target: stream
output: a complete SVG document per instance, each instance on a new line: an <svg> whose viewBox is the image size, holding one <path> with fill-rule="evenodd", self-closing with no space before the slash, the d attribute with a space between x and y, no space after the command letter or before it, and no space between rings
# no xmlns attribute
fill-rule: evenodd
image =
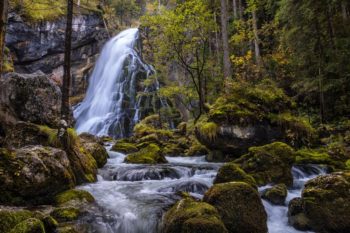
<svg viewBox="0 0 350 233"><path fill-rule="evenodd" d="M222 164L218 163L207 163L204 156L196 157L167 157L169 164L147 165L141 165L127 164L123 163L125 155L117 152L108 151L110 157L107 163L103 168L99 170L98 182L78 187L81 189L88 191L95 197L99 210L88 217L81 220L89 226L88 232L109 233L155 233L160 231L160 223L164 212L177 201L181 198L178 192L188 192L197 199L201 199L206 190L211 186L218 170ZM263 200L264 207L268 215L268 225L269 233L296 233L301 232L288 225L288 220L287 216L288 208L288 202L295 197L300 197L305 182L321 174L325 174L325 170L318 166L312 165L300 167L293 167L294 186L288 190L288 195L284 206L277 206ZM259 188L260 192L272 186L268 185Z"/></svg>

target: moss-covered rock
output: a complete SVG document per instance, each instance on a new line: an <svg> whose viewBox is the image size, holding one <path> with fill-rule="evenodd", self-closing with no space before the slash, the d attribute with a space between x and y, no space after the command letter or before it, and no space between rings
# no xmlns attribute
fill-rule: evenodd
<svg viewBox="0 0 350 233"><path fill-rule="evenodd" d="M271 188L266 189L263 193L262 196L262 198L267 200L271 203L277 205L284 205L287 195L287 188L285 184L280 184L276 185Z"/></svg>
<svg viewBox="0 0 350 233"><path fill-rule="evenodd" d="M59 194L55 197L55 201L57 205L64 205L71 202L77 201L82 202L91 203L95 201L94 197L88 192L84 190L82 190L72 189Z"/></svg>
<svg viewBox="0 0 350 233"><path fill-rule="evenodd" d="M148 146L144 148L137 152L130 154L125 158L124 162L128 163L141 164L150 164L167 163L167 161L164 156L160 153L160 148L155 144L149 144Z"/></svg>
<svg viewBox="0 0 350 233"><path fill-rule="evenodd" d="M80 209L72 207L60 207L60 208L53 209L55 210L50 214L59 222L65 222L70 221L77 220L81 213Z"/></svg>
<svg viewBox="0 0 350 233"><path fill-rule="evenodd" d="M254 187L256 187L256 183L254 178L250 175L246 174L237 164L231 163L225 163L219 170L215 178L214 183L214 184L230 182L235 181L245 182L253 186Z"/></svg>
<svg viewBox="0 0 350 233"><path fill-rule="evenodd" d="M303 202L301 198L294 198L289 202L288 209L288 221L290 225L291 225L298 230L304 231L311 230L310 221L306 215L303 211L304 207L303 206Z"/></svg>
<svg viewBox="0 0 350 233"><path fill-rule="evenodd" d="M325 148L321 149L302 149L297 151L296 154L296 164L321 164L328 165L332 166L336 168L344 169L346 165L344 162L338 160L332 159L332 158L329 154Z"/></svg>
<svg viewBox="0 0 350 233"><path fill-rule="evenodd" d="M34 218L30 218L21 222L14 227L9 233L46 233L45 231L44 224L38 219Z"/></svg>
<svg viewBox="0 0 350 233"><path fill-rule="evenodd" d="M295 153L293 149L285 143L279 142L274 143L259 147L253 147L249 148L249 152L245 155L238 159L233 162L239 164L242 169L248 174L252 175L258 185L265 185L271 183L276 183L274 184L283 183L288 186L292 185L293 181L292 173L291 172L291 168L295 160Z"/></svg>
<svg viewBox="0 0 350 233"><path fill-rule="evenodd" d="M299 116L292 112L296 105L291 98L287 96L283 90L270 80L263 80L259 82L246 82L238 81L230 82L229 92L222 94L210 108L210 111L198 121L195 132L197 137L201 143L205 145L208 149L221 151L225 157L236 158L247 152L248 148L254 146L259 146L270 143L274 141L285 141L291 144L300 146L305 144L312 140L315 131L307 119Z"/></svg>
<svg viewBox="0 0 350 233"><path fill-rule="evenodd" d="M12 210L0 210L0 232L1 232L5 233L10 231L12 229L18 224L24 221L33 217L33 213L29 211L25 210L18 210L20 211Z"/></svg>
<svg viewBox="0 0 350 233"><path fill-rule="evenodd" d="M216 184L205 193L203 200L212 205L217 209L221 217L221 218L229 232L252 233L267 233L267 216L261 201L258 191L248 184L243 182L231 182L229 183Z"/></svg>
<svg viewBox="0 0 350 233"><path fill-rule="evenodd" d="M216 209L212 206L206 203L202 202L198 202L189 197L183 199L178 202L169 210L165 214L163 220L163 232L166 233L226 233L228 232L221 220L219 215Z"/></svg>
<svg viewBox="0 0 350 233"><path fill-rule="evenodd" d="M111 150L114 151L127 154L132 153L134 153L138 151L138 149L135 144L127 142L124 142L123 140L119 140L121 141L117 141L112 147Z"/></svg>
<svg viewBox="0 0 350 233"><path fill-rule="evenodd" d="M109 156L106 149L105 148L102 144L102 143L99 139L92 135L89 135L85 133L85 134L78 136L80 137L82 146L84 147L86 151L92 155L95 160L97 164L98 168L102 168L107 162L107 160Z"/></svg>
<svg viewBox="0 0 350 233"><path fill-rule="evenodd" d="M349 231L350 227L350 172L341 172L339 173L335 173L319 176L307 182L303 191L302 192L302 197L289 205L289 221L300 228L299 225L306 229L310 228L314 231L319 232L331 232L344 233ZM298 217L302 216L304 224L300 224L300 221L296 221L296 216Z"/></svg>
<svg viewBox="0 0 350 233"><path fill-rule="evenodd" d="M3 186L0 190L0 202L14 204L25 204L29 202L35 204L42 204L51 201L54 195L65 190L72 188L75 184L74 175L71 169L69 160L66 153L60 149L50 147L36 146L29 146L13 151L9 151L5 149L0 149L0 182Z"/></svg>

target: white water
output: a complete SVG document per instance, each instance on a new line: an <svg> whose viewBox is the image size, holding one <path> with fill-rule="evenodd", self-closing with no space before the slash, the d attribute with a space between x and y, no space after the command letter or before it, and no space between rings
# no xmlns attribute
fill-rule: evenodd
<svg viewBox="0 0 350 233"><path fill-rule="evenodd" d="M300 196L305 183L309 180L319 175L326 173L325 169L319 167L315 165L309 165L303 169L300 167L293 167L292 171L294 180L292 188L288 190L288 194L286 200L285 205L282 206L274 205L265 200L262 200L266 211L268 216L268 225L269 233L310 233L310 231L306 232L307 231L299 231L294 228L288 224L288 203L293 199ZM259 188L259 191L262 192L266 189L271 187L271 185L267 185Z"/></svg>
<svg viewBox="0 0 350 233"><path fill-rule="evenodd" d="M137 45L139 34L137 28L133 28L124 31L119 34L106 43L96 64L93 72L89 80L89 85L85 100L74 110L74 116L76 120L76 129L79 133L86 132L100 136L106 135L118 137L128 136L133 126L138 119L139 112L136 98L137 92L137 79L141 74L150 75L153 71L152 67L144 63L135 49Z"/></svg>
<svg viewBox="0 0 350 233"><path fill-rule="evenodd" d="M82 221L89 222L89 232L112 233L154 233L158 231L159 226L159 222L165 210L175 203L180 197L177 193L183 191L191 193L194 197L201 198L204 193L212 184L217 171L222 164L205 162L204 156L188 158L180 157L166 157L170 164L152 165L135 165L122 163L125 157L123 154L109 151L110 158L104 168L99 171L99 180L97 183L85 185L80 188L90 192L95 197L97 204L102 208L101 212Z"/></svg>

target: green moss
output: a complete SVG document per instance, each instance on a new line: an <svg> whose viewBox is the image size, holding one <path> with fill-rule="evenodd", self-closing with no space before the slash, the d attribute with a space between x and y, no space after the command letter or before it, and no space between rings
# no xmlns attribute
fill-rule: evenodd
<svg viewBox="0 0 350 233"><path fill-rule="evenodd" d="M296 163L299 164L322 164L334 166L337 168L343 168L346 166L343 162L335 160L332 159L325 149L301 149L296 152Z"/></svg>
<svg viewBox="0 0 350 233"><path fill-rule="evenodd" d="M30 218L28 219L23 221L15 226L9 233L45 233L45 229L43 223L39 220L35 218Z"/></svg>
<svg viewBox="0 0 350 233"><path fill-rule="evenodd" d="M210 141L214 141L217 135L218 127L216 123L212 122L208 122L202 121L201 123L200 121L196 127L196 128L201 136L204 138L205 138Z"/></svg>
<svg viewBox="0 0 350 233"><path fill-rule="evenodd" d="M61 208L56 208L51 214L52 216L60 222L72 221L78 219L79 215L81 214L79 209L71 207L63 207Z"/></svg>
<svg viewBox="0 0 350 233"><path fill-rule="evenodd" d="M346 164L346 169L350 170L350 159L348 160L347 160L345 164Z"/></svg>
<svg viewBox="0 0 350 233"><path fill-rule="evenodd" d="M18 211L10 210L1 210L0 213L0 232L8 232L14 227L21 222L25 220L33 217L33 215L30 211L22 210Z"/></svg>
<svg viewBox="0 0 350 233"><path fill-rule="evenodd" d="M78 200L76 201L90 202L94 202L95 200L93 196L88 192L83 190L80 190L72 189L59 194L55 197L55 200L56 204L60 205L73 201Z"/></svg>
<svg viewBox="0 0 350 233"><path fill-rule="evenodd" d="M267 200L273 204L278 205L284 205L287 195L287 188L285 184L280 184L273 186L273 187L266 190L265 191L261 197Z"/></svg>
<svg viewBox="0 0 350 233"><path fill-rule="evenodd" d="M62 147L62 145L58 137L58 129L54 129L44 125L40 125L38 126L41 133L47 135L48 141L48 145L52 146L53 147ZM79 137L76 132L75 129L71 128L69 128L67 129L68 137L68 144L69 148L73 148L76 145L80 144Z"/></svg>
<svg viewBox="0 0 350 233"><path fill-rule="evenodd" d="M256 182L254 178L250 175L246 174L237 164L231 163L227 163L220 168L214 181L215 184L236 181L244 182L249 184L256 188Z"/></svg>
<svg viewBox="0 0 350 233"><path fill-rule="evenodd" d="M222 233L227 231L224 225L220 219L220 217L216 209L212 206L206 203L202 202L197 202L190 198L184 198L175 204L164 216L164 233L198 233L202 232L206 233L213 232Z"/></svg>
<svg viewBox="0 0 350 233"><path fill-rule="evenodd" d="M144 148L137 152L130 154L125 158L124 162L128 163L143 164L150 164L167 163L166 159L164 157L160 152L160 148L155 144L149 144L148 146Z"/></svg>
<svg viewBox="0 0 350 233"><path fill-rule="evenodd" d="M295 153L293 149L285 143L280 142L276 142L259 147L252 147L248 149L249 153L234 161L235 163L239 164L242 169L248 174L253 176L258 185L265 185L269 183L283 183L287 185L291 185L293 181L291 170L292 165L295 161Z"/></svg>
<svg viewBox="0 0 350 233"><path fill-rule="evenodd" d="M192 140L191 138L191 143L190 148L185 151L185 155L188 156L195 156L204 155L208 154L208 151L206 147L200 143L197 139L193 138Z"/></svg>

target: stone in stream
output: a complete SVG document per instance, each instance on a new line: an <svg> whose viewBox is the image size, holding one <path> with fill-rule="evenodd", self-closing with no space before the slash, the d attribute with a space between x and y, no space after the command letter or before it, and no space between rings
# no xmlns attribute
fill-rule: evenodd
<svg viewBox="0 0 350 233"><path fill-rule="evenodd" d="M217 210L212 206L204 202L198 202L188 197L183 199L178 202L169 210L165 214L163 220L163 232L166 233L229 233L221 220Z"/></svg>
<svg viewBox="0 0 350 233"><path fill-rule="evenodd" d="M167 163L167 161L164 156L160 153L160 148L155 144L149 144L148 146L134 153L128 154L124 161L124 162L128 163L139 164L150 164Z"/></svg>
<svg viewBox="0 0 350 233"><path fill-rule="evenodd" d="M266 189L263 193L262 196L262 198L267 200L271 203L275 205L284 205L287 195L287 188L285 184L280 184L276 185L271 188Z"/></svg>
<svg viewBox="0 0 350 233"><path fill-rule="evenodd" d="M340 172L319 176L307 182L303 191L302 192L302 198L292 200L289 205L289 222L298 229L311 229L317 232L325 232L348 233L350 228L350 172Z"/></svg>
<svg viewBox="0 0 350 233"><path fill-rule="evenodd" d="M219 170L215 178L214 183L214 184L230 182L234 181L238 181L245 182L253 186L253 187L257 187L256 184L255 180L252 176L245 173L237 164L233 163L225 163Z"/></svg>
<svg viewBox="0 0 350 233"><path fill-rule="evenodd" d="M258 193L258 191L248 184L243 182L231 182L227 183L217 184L210 188L205 194L203 200L212 205L217 209L222 220L229 232L250 233L268 233L267 224L267 215Z"/></svg>

